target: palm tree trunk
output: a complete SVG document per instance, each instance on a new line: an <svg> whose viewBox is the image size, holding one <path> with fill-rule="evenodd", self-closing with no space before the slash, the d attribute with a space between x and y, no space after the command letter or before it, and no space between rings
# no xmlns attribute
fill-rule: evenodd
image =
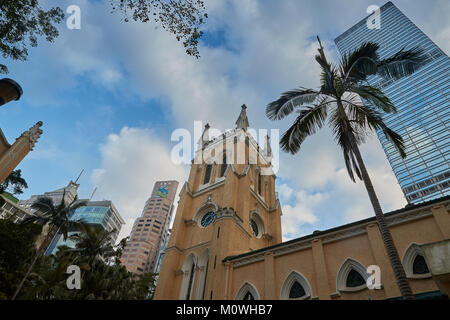
<svg viewBox="0 0 450 320"><path fill-rule="evenodd" d="M406 275L390 232L386 224L383 213L369 175L367 171L354 136L353 133L350 133L350 141L356 157L366 189L373 207L378 225L393 269L401 293L404 299L413 300L415 298L409 285Z"/></svg>
<svg viewBox="0 0 450 320"><path fill-rule="evenodd" d="M16 290L12 298L12 300L15 300L18 294L22 288L26 279L27 279L33 268L37 260L42 253L42 249L39 249L36 254L24 277Z"/></svg>
<svg viewBox="0 0 450 320"><path fill-rule="evenodd" d="M15 292L11 300L15 300L18 294L22 288L26 279L27 279L33 268L37 260L45 251L44 248L49 248L44 245L49 241L50 241L49 245L50 245L53 235L52 230L49 230L49 231L45 239L38 250L34 258L25 275ZM56 233L57 234L59 230L59 227Z"/></svg>

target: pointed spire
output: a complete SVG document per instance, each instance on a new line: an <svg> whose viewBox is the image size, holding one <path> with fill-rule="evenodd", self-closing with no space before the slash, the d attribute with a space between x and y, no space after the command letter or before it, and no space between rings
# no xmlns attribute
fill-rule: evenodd
<svg viewBox="0 0 450 320"><path fill-rule="evenodd" d="M272 152L270 144L270 139L268 135L266 135L266 138L264 150L266 154L266 156L270 158L272 156Z"/></svg>
<svg viewBox="0 0 450 320"><path fill-rule="evenodd" d="M241 107L241 112L236 122L237 129L243 129L245 132L249 126L248 117L247 119L246 110L247 108L245 104L244 103Z"/></svg>
<svg viewBox="0 0 450 320"><path fill-rule="evenodd" d="M43 132L40 128L43 124L42 121L38 121L35 125L28 130L22 133L23 134L19 137L28 137L30 146L30 151L33 150L34 146L39 138L40 136Z"/></svg>
<svg viewBox="0 0 450 320"><path fill-rule="evenodd" d="M197 145L201 148L203 148L210 140L209 134L209 130L210 126L209 123L207 123L204 128L204 130L201 137L197 143Z"/></svg>

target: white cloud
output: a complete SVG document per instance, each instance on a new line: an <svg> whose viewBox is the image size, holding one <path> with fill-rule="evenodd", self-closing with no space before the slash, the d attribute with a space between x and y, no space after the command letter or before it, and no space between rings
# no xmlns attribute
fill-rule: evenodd
<svg viewBox="0 0 450 320"><path fill-rule="evenodd" d="M281 92L300 86L317 87L320 73L318 65L314 60L317 46L315 35L320 35L331 61L338 54L330 40L350 27L366 14L366 7L373 2L348 0L344 2L328 1L301 2L297 1L211 1L206 4L209 12L208 31L225 30L226 46L217 48L200 47L201 58L197 60L186 55L181 44L165 31L155 30L152 24L120 22L120 15L111 15L109 3L78 0L82 10L82 30L61 30L61 36L51 45L42 41L29 57L34 73L29 72L30 65L16 73L19 80L30 93L25 97L44 104L51 101L52 94L68 87L76 86L77 77L84 74L95 85L104 86L125 99L135 95L144 100L163 98L162 110L173 126L191 129L194 120L201 120L223 130L233 125L242 103L247 103L250 124L257 128L279 128L282 134L294 118L269 123L264 114L265 105L278 97ZM333 213L333 223L347 222L373 215L363 183L351 182L344 167L341 153L327 128L306 141L297 155L281 154L279 176L284 182L278 189L283 203L295 198L295 202L284 205L283 228L285 234L299 235L313 225L328 226L325 215ZM127 222L127 228L141 212L144 203L157 179L179 179L181 186L185 179L186 169L171 165L168 148L169 139L158 137L150 130L124 127L119 134L110 134L101 148L102 164L92 174L93 183L99 187L98 195L112 199ZM387 211L403 207L406 203L379 144L375 139L361 149L383 209ZM427 34L448 52L450 29L447 17L450 9L448 1L440 0L434 10L422 10L431 7L427 2L399 2L398 7L416 22L424 12L428 17L423 25ZM342 10L343 6L353 10ZM63 1L68 4L74 1Z"/></svg>
<svg viewBox="0 0 450 320"><path fill-rule="evenodd" d="M301 231L303 225L307 224L314 225L319 221L316 210L317 206L327 199L327 195L320 193L308 193L303 190L296 192L285 184L280 188L284 193L290 195L294 194L294 204L292 205L287 204L282 206L282 210L283 214L282 219L282 223L283 239L285 240L297 236Z"/></svg>
<svg viewBox="0 0 450 320"><path fill-rule="evenodd" d="M152 192L154 183L158 180L176 180L180 182L180 188L186 179L187 167L174 165L170 158L170 150L152 130L147 129L123 127L119 134L110 134L107 138L105 143L100 146L102 161L101 166L93 171L92 176L93 184L98 187L94 199L105 199L112 200L119 212L126 222L120 233L118 240L129 235L135 219L141 215L144 204ZM174 202L177 203L177 197Z"/></svg>

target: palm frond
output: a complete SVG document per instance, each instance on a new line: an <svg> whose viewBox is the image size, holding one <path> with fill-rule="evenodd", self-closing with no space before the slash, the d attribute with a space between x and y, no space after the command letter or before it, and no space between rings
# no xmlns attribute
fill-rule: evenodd
<svg viewBox="0 0 450 320"><path fill-rule="evenodd" d="M327 116L327 105L329 102L323 97L318 104L312 107L306 107L297 111L299 114L294 123L283 135L280 141L280 145L283 151L295 154L299 150L301 145L306 138L316 132L316 130L322 128Z"/></svg>
<svg viewBox="0 0 450 320"><path fill-rule="evenodd" d="M319 54L315 55L315 59L320 65L322 70L321 77L321 88L320 92L324 94L328 94L329 95L335 93L335 80L337 73L334 67L327 61L323 47L319 37L317 35L317 39L319 43L319 47L318 50Z"/></svg>
<svg viewBox="0 0 450 320"><path fill-rule="evenodd" d="M55 211L55 207L52 199L48 197L39 197L36 201L32 203L31 208L34 209L42 214L50 214Z"/></svg>
<svg viewBox="0 0 450 320"><path fill-rule="evenodd" d="M405 149L403 138L397 133L391 129L384 125L383 125L382 129L385 136L394 146L401 156L402 158L406 158L406 154Z"/></svg>
<svg viewBox="0 0 450 320"><path fill-rule="evenodd" d="M422 48L418 47L414 47L413 49L407 50L402 49L389 58L379 61L377 68L377 74L378 74L387 79L398 79L402 77L410 75L416 71L425 64L427 60L427 56Z"/></svg>
<svg viewBox="0 0 450 320"><path fill-rule="evenodd" d="M343 152L346 168L348 172L349 176L353 182L355 182L354 171L358 178L362 179L361 171L355 158L355 154L350 140L350 135L353 134L356 139L358 144L362 142L362 138L358 132L351 125L348 119L344 109L336 108L331 114L329 120L329 125L332 130L335 139L338 144Z"/></svg>
<svg viewBox="0 0 450 320"><path fill-rule="evenodd" d="M299 106L304 104L311 103L317 98L318 92L311 89L307 89L301 87L301 88L288 91L283 93L279 99L272 102L267 105L266 109L266 113L267 117L271 120L278 120L282 119L286 116L293 112L295 106Z"/></svg>
<svg viewBox="0 0 450 320"><path fill-rule="evenodd" d="M352 101L343 100L344 104L349 116L354 129L360 135L367 131L375 130L375 131L379 129L383 126L383 122L381 113L373 108L362 104L351 102Z"/></svg>
<svg viewBox="0 0 450 320"><path fill-rule="evenodd" d="M402 158L406 157L405 149L403 139L399 134L387 127L382 118L381 113L368 106L361 105L349 103L345 103L349 110L349 114L353 117L352 122L362 131L367 131L367 129L376 131L378 130L382 130L385 136L394 146L400 154Z"/></svg>
<svg viewBox="0 0 450 320"><path fill-rule="evenodd" d="M363 99L371 103L371 104L387 113L395 113L397 112L396 108L389 98L379 89L371 86L365 85L354 85L346 89L347 91L355 93L359 95Z"/></svg>
<svg viewBox="0 0 450 320"><path fill-rule="evenodd" d="M341 65L342 78L346 78L346 82L356 83L362 81L366 79L368 75L375 74L377 70L377 63L379 59L377 52L379 45L375 43L371 42L365 42L357 49L350 53L342 55L340 67Z"/></svg>

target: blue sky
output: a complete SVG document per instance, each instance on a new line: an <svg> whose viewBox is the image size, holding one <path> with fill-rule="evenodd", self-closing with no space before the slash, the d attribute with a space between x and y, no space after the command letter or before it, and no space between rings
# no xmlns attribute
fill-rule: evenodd
<svg viewBox="0 0 450 320"><path fill-rule="evenodd" d="M182 47L171 35L149 24L121 22L119 15L111 14L108 2L72 0L68 1L44 1L45 6L56 3L63 8L75 3L81 7L81 30L69 30L62 22L59 36L53 44L40 39L38 48L30 48L28 61L3 61L10 69L9 77L20 83L24 91L22 99L0 108L0 126L10 142L39 120L43 121L43 134L35 148L19 166L29 185L22 198L56 189L64 185L84 168L79 193L81 197L89 197L94 187L99 187L93 199L112 199L127 223L120 236L127 236L134 220L138 216L157 179L175 179L184 182L188 168L170 163L171 133L176 128L193 129L193 120L200 120L220 129L232 128L243 103L247 105L251 127L285 130L292 118L278 122L270 122L264 115L265 106L282 92L300 85L314 87L318 85L318 67L313 59L317 48L316 35L320 35L329 57L335 59L338 55L333 39L364 17L370 4L382 5L385 1L344 0L340 1L205 1L209 15L200 46L200 60L187 56ZM373 214L362 183L352 183L347 176L339 149L335 146L329 131L324 129L306 142L302 150L295 156L281 155L277 184L283 208L283 231L285 240L367 217ZM444 0L422 1L392 1L445 52L449 53L450 35L450 3ZM384 210L394 210L406 204L378 141L373 137L362 150Z"/></svg>

